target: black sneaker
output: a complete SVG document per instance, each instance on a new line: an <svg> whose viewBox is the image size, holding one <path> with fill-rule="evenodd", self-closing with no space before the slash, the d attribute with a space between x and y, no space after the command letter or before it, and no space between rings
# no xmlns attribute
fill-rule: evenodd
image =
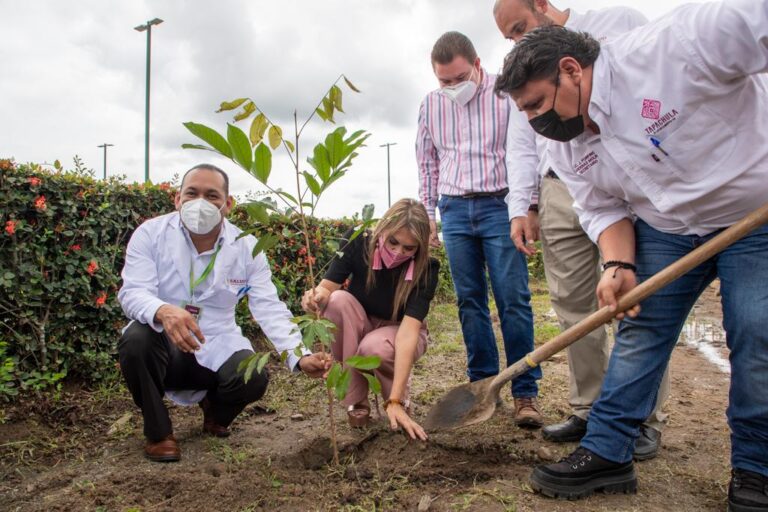
<svg viewBox="0 0 768 512"><path fill-rule="evenodd" d="M544 439L555 443L574 442L578 442L586 434L588 422L575 415L571 415L566 421L561 423L547 426L542 429L542 435Z"/></svg>
<svg viewBox="0 0 768 512"><path fill-rule="evenodd" d="M536 491L553 498L574 499L584 498L591 495L596 491L602 491L608 494L629 493L635 493L637 488L637 480L632 461L625 463L616 463L606 460L583 447L579 447L570 455L553 464L539 466L535 468L530 478L530 485Z"/></svg>
<svg viewBox="0 0 768 512"><path fill-rule="evenodd" d="M768 477L750 471L738 469L733 469L728 494L728 512L768 512Z"/></svg>

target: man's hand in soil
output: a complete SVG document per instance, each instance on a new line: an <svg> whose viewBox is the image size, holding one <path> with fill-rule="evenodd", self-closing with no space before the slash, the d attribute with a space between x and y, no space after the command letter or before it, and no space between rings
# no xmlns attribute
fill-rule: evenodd
<svg viewBox="0 0 768 512"><path fill-rule="evenodd" d="M617 307L617 303L619 298L637 286L637 282L635 273L629 270L612 267L605 270L599 283L596 292L599 302L599 307L610 306L615 311ZM633 319L640 313L640 305L638 304L629 309L624 312L620 312L614 317L618 320L623 320L626 314Z"/></svg>
<svg viewBox="0 0 768 512"><path fill-rule="evenodd" d="M197 340L201 343L205 342L204 337L194 317L187 311L183 309L169 304L165 304L158 309L155 315L155 321L161 323L168 339L181 351L187 353L192 353L200 349L200 345Z"/></svg>
<svg viewBox="0 0 768 512"><path fill-rule="evenodd" d="M299 368L308 376L312 378L318 378L323 377L330 368L332 363L332 360L329 354L323 352L319 352L309 355L303 356L298 363Z"/></svg>
<svg viewBox="0 0 768 512"><path fill-rule="evenodd" d="M396 430L400 427L402 427L412 439L419 439L423 441L426 441L428 437L423 428L417 423L411 419L405 410L401 405L395 403L392 403L385 409L389 420L391 429Z"/></svg>

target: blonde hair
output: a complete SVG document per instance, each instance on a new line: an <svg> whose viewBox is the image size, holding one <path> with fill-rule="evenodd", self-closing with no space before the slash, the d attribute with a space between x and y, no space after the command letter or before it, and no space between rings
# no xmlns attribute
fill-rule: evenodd
<svg viewBox="0 0 768 512"><path fill-rule="evenodd" d="M414 269L412 281L405 281L406 272L402 272L395 290L393 306L392 321L396 320L399 311L405 304L412 291L420 286L425 279L429 266L429 251L430 221L425 207L418 200L407 198L399 200L386 211L375 227L368 243L367 257L368 265L368 272L366 286L369 291L375 286L375 278L372 266L373 255L378 241L382 236L387 237L403 229L407 230L417 242L418 246L414 256Z"/></svg>

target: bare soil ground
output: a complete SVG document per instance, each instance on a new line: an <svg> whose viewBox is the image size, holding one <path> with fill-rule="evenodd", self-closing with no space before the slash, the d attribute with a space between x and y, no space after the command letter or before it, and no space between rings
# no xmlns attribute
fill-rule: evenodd
<svg viewBox="0 0 768 512"><path fill-rule="evenodd" d="M141 417L122 386L104 387L96 391L68 390L58 396L29 400L0 411L0 510L29 511L326 510L417 510L419 503L433 511L471 510L564 511L723 511L729 474L729 445L724 413L728 388L728 376L701 356L697 348L681 342L671 360L672 397L665 407L670 416L659 458L638 464L639 486L638 495L598 496L579 502L554 501L534 494L526 482L533 465L568 454L576 445L555 445L542 440L539 432L520 430L512 424L510 396L504 408L485 424L431 436L428 444L413 442L379 424L364 431L349 429L341 406L335 409L343 450L341 466L329 465L327 406L320 384L273 366L273 380L264 401L247 409L236 421L232 436L224 441L202 436L200 409L173 407L172 416L184 454L180 464L155 464L142 458ZM446 390L465 381L465 355L454 305L438 305L430 315L433 344L414 372L414 394L417 418ZM562 354L545 363L540 398L549 423L567 418L567 361ZM558 332L544 289L534 286L538 344ZM697 319L719 325L721 313L715 287L707 291L696 310Z"/></svg>

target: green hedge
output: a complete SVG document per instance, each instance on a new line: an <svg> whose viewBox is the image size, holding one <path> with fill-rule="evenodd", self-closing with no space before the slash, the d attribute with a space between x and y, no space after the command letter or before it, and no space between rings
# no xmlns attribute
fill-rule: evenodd
<svg viewBox="0 0 768 512"><path fill-rule="evenodd" d="M126 244L135 228L146 219L172 211L175 189L169 184L126 184L117 179L96 180L87 172L50 172L35 164L15 165L11 160L0 160L0 193L4 199L0 207L0 398L15 395L19 388L41 390L63 379L65 375L94 383L114 373L115 349L120 330L127 323L116 299ZM295 227L289 221L269 228L281 241L267 253L280 295L292 311L299 312L301 295L307 287L307 258ZM328 242L341 236L356 220L312 220L310 227L316 267L324 265L335 253ZM260 338L258 328L249 316L246 301L238 305L238 321L250 339ZM454 300L447 262L443 260L438 299ZM243 209L236 209L229 219L241 227L247 226L247 217Z"/></svg>

